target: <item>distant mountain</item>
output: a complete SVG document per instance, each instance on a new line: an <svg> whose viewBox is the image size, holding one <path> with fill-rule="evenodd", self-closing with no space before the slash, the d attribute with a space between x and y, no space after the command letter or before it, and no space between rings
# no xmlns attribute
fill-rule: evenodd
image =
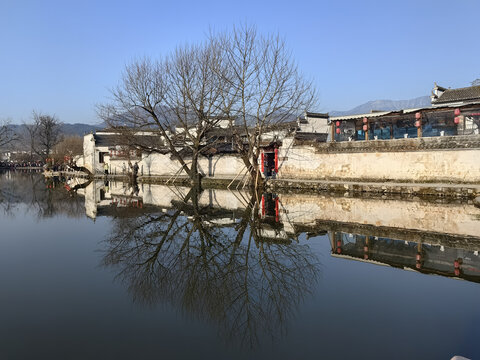
<svg viewBox="0 0 480 360"><path fill-rule="evenodd" d="M61 132L66 135L73 135L82 136L89 133L93 131L99 130L104 128L104 126L102 125L91 125L79 123L72 124L64 123L61 128Z"/></svg>
<svg viewBox="0 0 480 360"><path fill-rule="evenodd" d="M76 136L82 136L93 131L99 130L105 127L101 125L93 125L78 123L72 124L66 123L61 124L61 130L62 134L69 136L75 135ZM23 125L15 124L9 125L9 127L15 134L20 135L24 134L26 130L24 129Z"/></svg>
<svg viewBox="0 0 480 360"><path fill-rule="evenodd" d="M329 111L330 116L342 116L358 114L364 114L369 113L373 110L384 111L389 111L414 108L430 107L431 105L430 98L431 97L427 96L420 97L408 100L374 100L358 106L350 110L346 111Z"/></svg>

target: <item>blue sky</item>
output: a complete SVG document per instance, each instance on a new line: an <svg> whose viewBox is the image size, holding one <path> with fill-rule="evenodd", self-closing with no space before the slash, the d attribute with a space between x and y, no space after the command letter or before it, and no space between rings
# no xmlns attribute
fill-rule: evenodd
<svg viewBox="0 0 480 360"><path fill-rule="evenodd" d="M241 23L255 24L261 33L277 32L284 36L302 72L314 80L320 95L319 111L347 110L370 100L383 99L408 99L429 94L434 81L445 87L464 87L480 76L480 0L326 1L142 1L47 1L0 0L0 119L9 119L13 122L30 121L32 110L57 115L62 122L98 123L94 104L108 101L109 89L117 83L124 65L136 57L161 55L169 52L178 45L203 40L210 28L222 30Z"/></svg>

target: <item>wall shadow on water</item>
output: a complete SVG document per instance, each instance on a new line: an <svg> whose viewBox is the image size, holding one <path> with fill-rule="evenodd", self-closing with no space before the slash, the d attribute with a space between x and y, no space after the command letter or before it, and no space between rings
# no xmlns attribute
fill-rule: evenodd
<svg viewBox="0 0 480 360"><path fill-rule="evenodd" d="M238 343L242 347L255 348L264 337L281 338L286 334L287 325L304 298L310 295L319 276L320 270L319 260L307 245L301 244L294 238L275 238L275 223L271 224L260 218L256 196L252 195L240 213L198 204L199 193L192 188L181 200L172 201L172 208L163 209L146 207L141 211L131 208L118 209L113 220L112 232L105 241L103 266L116 268L118 280L125 284L136 302L152 306L158 303L169 303L177 307L180 313L215 324L221 337L228 342Z"/></svg>

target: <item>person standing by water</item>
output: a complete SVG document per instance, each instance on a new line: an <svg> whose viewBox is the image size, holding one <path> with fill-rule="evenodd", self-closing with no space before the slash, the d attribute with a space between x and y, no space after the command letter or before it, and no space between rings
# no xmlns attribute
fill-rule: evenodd
<svg viewBox="0 0 480 360"><path fill-rule="evenodd" d="M133 166L132 165L130 161L129 162L129 166L132 170L132 174L131 174L133 179L136 179L138 174L139 166L138 167L138 162L135 162Z"/></svg>
<svg viewBox="0 0 480 360"><path fill-rule="evenodd" d="M139 168L138 163L139 162L135 162L135 164L133 166L133 174L135 178L137 177Z"/></svg>

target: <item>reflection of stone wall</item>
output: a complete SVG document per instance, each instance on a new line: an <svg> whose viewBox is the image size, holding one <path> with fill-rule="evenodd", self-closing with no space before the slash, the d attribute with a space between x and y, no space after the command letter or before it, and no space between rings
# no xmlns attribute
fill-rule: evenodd
<svg viewBox="0 0 480 360"><path fill-rule="evenodd" d="M97 201L96 193L98 185L95 181L92 181L85 189L85 194L84 192L85 200L85 207L86 215L92 219L96 218L97 210L97 205L96 201Z"/></svg>
<svg viewBox="0 0 480 360"><path fill-rule="evenodd" d="M337 197L307 194L278 194L280 201L280 220L283 224L286 231L290 233L295 232L295 226L316 226L317 222L323 222L327 221L392 228L415 230L436 233L442 233L463 236L480 237L480 209L468 204L448 204L414 201ZM190 188L184 187L149 184L142 184L135 195L142 197L144 204L168 208L173 207L172 201L181 201L187 194ZM250 198L248 192L223 189L208 189L203 191L199 199L199 206L211 206L215 208L229 210L244 210ZM104 182L98 181L90 184L85 190L85 204L87 216L95 217L97 204L100 205L100 188L104 188ZM118 195L132 195L134 189L127 184L119 182L110 182L106 198L110 199Z"/></svg>
<svg viewBox="0 0 480 360"><path fill-rule="evenodd" d="M295 194L279 194L281 205L281 221L296 224L313 225L317 220L364 224L378 226L419 230L429 232L445 233L476 237L480 236L480 210L471 205L461 204L445 204L410 201L374 199L368 198L357 198L318 196Z"/></svg>
<svg viewBox="0 0 480 360"><path fill-rule="evenodd" d="M437 182L474 183L480 181L480 136L465 136L463 137L445 137L375 141L306 144L283 147L280 156L279 178L290 179L304 179L333 180L418 182Z"/></svg>

